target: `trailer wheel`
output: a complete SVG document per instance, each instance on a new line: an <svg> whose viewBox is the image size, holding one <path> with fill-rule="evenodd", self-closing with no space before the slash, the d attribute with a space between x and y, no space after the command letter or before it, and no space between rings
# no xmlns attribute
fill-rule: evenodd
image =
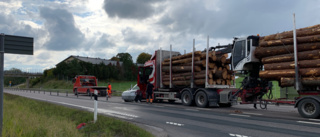
<svg viewBox="0 0 320 137"><path fill-rule="evenodd" d="M204 108L208 106L208 99L206 93L202 91L199 91L196 95L195 102L198 107Z"/></svg>
<svg viewBox="0 0 320 137"><path fill-rule="evenodd" d="M190 92L186 91L182 93L181 100L183 105L187 106L191 106L193 101L192 98L192 96Z"/></svg>
<svg viewBox="0 0 320 137"><path fill-rule="evenodd" d="M78 93L76 88L74 91L74 95L77 95Z"/></svg>
<svg viewBox="0 0 320 137"><path fill-rule="evenodd" d="M320 106L319 102L318 102L313 99L305 99L301 101L298 105L298 110L300 115L305 118L318 118L320 115Z"/></svg>

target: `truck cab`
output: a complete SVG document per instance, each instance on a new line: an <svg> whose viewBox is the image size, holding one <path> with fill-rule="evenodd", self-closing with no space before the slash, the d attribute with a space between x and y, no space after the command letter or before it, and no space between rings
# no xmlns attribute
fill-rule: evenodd
<svg viewBox="0 0 320 137"><path fill-rule="evenodd" d="M231 52L232 58L232 69L235 71L246 71L255 70L257 66L261 64L259 60L254 55L255 48L259 45L259 36L250 36L246 37L240 38L235 38L234 41L232 53Z"/></svg>
<svg viewBox="0 0 320 137"><path fill-rule="evenodd" d="M75 95L81 94L85 94L90 95L94 93L94 90L98 90L98 94L102 95L102 96L106 95L106 88L108 87L100 87L96 85L98 85L97 80L95 76L87 75L77 75L73 80L73 85L74 83L73 90L73 91Z"/></svg>

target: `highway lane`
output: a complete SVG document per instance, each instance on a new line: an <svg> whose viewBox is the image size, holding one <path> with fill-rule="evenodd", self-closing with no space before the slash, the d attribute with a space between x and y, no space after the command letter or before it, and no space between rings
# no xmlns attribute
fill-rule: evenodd
<svg viewBox="0 0 320 137"><path fill-rule="evenodd" d="M283 137L290 136L320 136L320 119L309 119L301 118L295 109L291 106L282 106L278 107L273 105L269 105L267 110L257 109L253 109L252 105L239 105L228 108L201 108L184 106L179 103L169 104L171 103L156 103L152 104L127 102L123 102L120 97L113 97L106 101L105 102L105 97L99 97L98 112L101 114L118 118L135 123L139 123L144 128L152 132L158 136L183 136L187 137L202 136L235 136L239 137L244 136L261 137L268 136L279 136ZM78 99L73 95L69 95L59 94L59 96L34 92L36 93L13 91L5 89L5 92L18 95L41 100L72 107L89 111L93 111L93 100L91 100L89 96L80 95Z"/></svg>

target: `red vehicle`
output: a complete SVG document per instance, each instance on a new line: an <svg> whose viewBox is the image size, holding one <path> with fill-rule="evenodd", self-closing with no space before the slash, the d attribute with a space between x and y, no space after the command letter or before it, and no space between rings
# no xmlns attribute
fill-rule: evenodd
<svg viewBox="0 0 320 137"><path fill-rule="evenodd" d="M97 80L95 76L85 75L77 75L73 80L74 85L73 90L73 91L75 95L80 94L85 94L90 95L94 93L94 90L97 90L99 95L104 96L106 96L107 91L107 87L101 86L97 86Z"/></svg>
<svg viewBox="0 0 320 137"><path fill-rule="evenodd" d="M219 107L224 106L229 107L236 103L238 98L241 98L241 104L260 104L260 107L267 104L267 102L273 102L278 103L291 104L298 108L298 110L301 116L307 118L316 118L320 117L320 84L314 88L296 89L299 95L300 96L291 101L285 100L284 101L278 100L263 100L262 96L271 92L272 86L272 82L259 77L259 73L262 69L263 65L260 60L255 57L254 53L259 42L259 36L249 36L241 38L235 38L232 45L218 46L209 48L209 45L207 45L206 53L206 64L205 81L203 82L203 86L195 86L193 76L195 71L193 69L189 72L191 79L183 81L189 85L183 86L175 85L172 81L174 72L171 67L172 56L177 56L182 55L178 52L161 50L156 50L150 60L145 63L143 67L139 67L139 71L137 84L143 93L143 97L145 97L146 84L148 79L154 86L154 100L157 101L168 100L169 102L173 102L177 100L181 100L182 104L188 106L195 104L199 107L206 107L210 106ZM233 85L222 85L208 84L208 53L213 50L217 55L222 54L231 54L231 68L233 72L246 72L248 75L243 79L241 88L235 88L234 82L233 80ZM164 76L161 71L163 68L162 61L166 59L170 61L169 71L170 75L170 83L165 85L163 79ZM190 63L190 68L194 68L194 62ZM301 77L296 73L295 73L296 77ZM298 55L294 54L295 58Z"/></svg>

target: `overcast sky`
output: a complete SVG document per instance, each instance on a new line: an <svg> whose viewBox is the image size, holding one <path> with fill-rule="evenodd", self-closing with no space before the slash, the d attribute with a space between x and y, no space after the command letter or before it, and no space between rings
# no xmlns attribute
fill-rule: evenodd
<svg viewBox="0 0 320 137"><path fill-rule="evenodd" d="M231 43L233 37L252 35L260 34L262 36L285 31L292 30L293 26L293 18L292 13L296 13L296 26L299 28L320 24L320 0L0 0L0 33L30 37L34 37L34 55L5 54L4 68L8 69L12 68L40 70L52 68L58 63L71 55L75 55L109 59L118 53L127 52L131 54L135 63L136 57L142 52L153 54L155 50L161 48L168 51L171 43L173 46L173 50L183 53L185 51L190 52L192 48L192 42L195 37L197 50L203 50L206 46L206 36L210 35L210 46L216 46L218 43L223 44Z"/></svg>

